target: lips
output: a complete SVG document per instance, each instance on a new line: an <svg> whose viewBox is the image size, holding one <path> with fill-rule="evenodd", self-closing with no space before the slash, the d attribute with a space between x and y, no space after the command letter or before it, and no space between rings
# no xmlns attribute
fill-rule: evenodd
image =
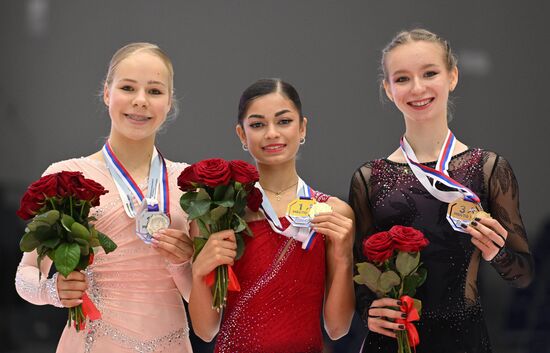
<svg viewBox="0 0 550 353"><path fill-rule="evenodd" d="M129 120L137 122L145 122L152 119L152 117L144 115L136 114L125 114L123 115L129 119Z"/></svg>
<svg viewBox="0 0 550 353"><path fill-rule="evenodd" d="M431 97L429 98L418 100L407 102L408 105L416 109L424 109L430 105L434 100L434 97Z"/></svg>
<svg viewBox="0 0 550 353"><path fill-rule="evenodd" d="M281 152L286 146L286 144L271 144L262 147L262 150L269 153L274 153Z"/></svg>

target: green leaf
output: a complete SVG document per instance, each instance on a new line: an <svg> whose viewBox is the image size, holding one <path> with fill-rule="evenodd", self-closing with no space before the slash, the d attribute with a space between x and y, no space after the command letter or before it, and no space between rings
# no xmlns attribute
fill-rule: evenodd
<svg viewBox="0 0 550 353"><path fill-rule="evenodd" d="M356 264L359 275L354 277L354 281L359 284L363 284L368 286L373 292L380 292L380 289L378 287L378 281L381 275L381 271L374 265L366 262Z"/></svg>
<svg viewBox="0 0 550 353"><path fill-rule="evenodd" d="M90 233L88 229L84 226L78 222L74 222L71 226L71 234L76 238L80 238L88 240L90 239Z"/></svg>
<svg viewBox="0 0 550 353"><path fill-rule="evenodd" d="M80 246L76 243L63 243L55 250L54 261L57 271L66 277L75 269L78 264L80 260Z"/></svg>
<svg viewBox="0 0 550 353"><path fill-rule="evenodd" d="M189 207L186 211L190 220L193 220L197 218L206 214L210 209L211 202L208 198L208 200L202 199L204 200L200 200L196 200L191 202Z"/></svg>
<svg viewBox="0 0 550 353"><path fill-rule="evenodd" d="M51 249L54 249L61 241L61 239L56 237L55 238L51 238L46 240L42 242L42 245Z"/></svg>
<svg viewBox="0 0 550 353"><path fill-rule="evenodd" d="M37 238L36 240L35 234L33 232L29 232L25 234L24 234L20 241L20 247L21 251L25 252L29 252L33 251L39 246L40 242Z"/></svg>
<svg viewBox="0 0 550 353"><path fill-rule="evenodd" d="M223 216L227 213L227 208L222 206L219 206L210 211L210 215L211 221L215 222L217 221Z"/></svg>
<svg viewBox="0 0 550 353"><path fill-rule="evenodd" d="M244 254L245 246L244 240L241 234L235 234L237 247L237 253L235 259L235 260L239 260L242 256Z"/></svg>
<svg viewBox="0 0 550 353"><path fill-rule="evenodd" d="M194 238L193 239L194 249L193 260L195 260L198 255L199 254L206 243L208 238L196 237Z"/></svg>
<svg viewBox="0 0 550 353"><path fill-rule="evenodd" d="M40 214L34 217L33 221L45 222L51 226L52 225L58 220L60 216L60 212L57 210L50 210L42 214Z"/></svg>
<svg viewBox="0 0 550 353"><path fill-rule="evenodd" d="M81 256L80 260L76 268L78 270L85 270L89 264L90 255L88 254L85 256Z"/></svg>
<svg viewBox="0 0 550 353"><path fill-rule="evenodd" d="M214 201L219 201L225 199L223 198L226 192L229 185L219 185L214 189L213 198Z"/></svg>
<svg viewBox="0 0 550 353"><path fill-rule="evenodd" d="M235 213L232 222L232 229L233 229L235 233L239 233L243 231L247 228L247 222L239 216L236 214Z"/></svg>
<svg viewBox="0 0 550 353"><path fill-rule="evenodd" d="M206 238L211 234L206 223L200 218L198 218L196 219L199 230L199 234L204 237Z"/></svg>
<svg viewBox="0 0 550 353"><path fill-rule="evenodd" d="M410 274L418 265L420 260L420 253L418 252L413 253L403 252L399 251L396 260L396 267L398 271L402 276L406 276Z"/></svg>
<svg viewBox="0 0 550 353"><path fill-rule="evenodd" d="M244 222L246 223L246 228L242 233L246 234L248 236L253 237L254 235L251 229L249 228L248 223Z"/></svg>
<svg viewBox="0 0 550 353"><path fill-rule="evenodd" d="M187 212L188 206L189 208L191 202L196 200L197 196L197 192L195 191L190 191L192 192L187 192L182 195L180 199L180 205L182 209L186 212Z"/></svg>
<svg viewBox="0 0 550 353"><path fill-rule="evenodd" d="M419 267L417 271L418 277L419 275L419 280L417 286L418 287L422 285L425 281L427 277L427 269L423 267Z"/></svg>
<svg viewBox="0 0 550 353"><path fill-rule="evenodd" d="M391 271L386 271L382 273L379 279L378 283L380 290L382 293L386 293L390 291L393 287L398 285L401 283L401 279L398 274L393 271L389 270Z"/></svg>
<svg viewBox="0 0 550 353"><path fill-rule="evenodd" d="M416 308L419 314L420 315L421 315L422 309L422 302L418 299L413 298L413 304L414 308Z"/></svg>
<svg viewBox="0 0 550 353"><path fill-rule="evenodd" d="M101 232L98 231L98 236L99 242L101 246L105 252L107 254L113 251L117 248L117 245L106 235Z"/></svg>
<svg viewBox="0 0 550 353"><path fill-rule="evenodd" d="M236 213L241 216L244 215L244 211L247 203L246 196L247 198L247 194L246 190L242 189L237 193L237 194L235 198L234 211Z"/></svg>
<svg viewBox="0 0 550 353"><path fill-rule="evenodd" d="M97 247L101 245L98 238L97 237L95 238L91 238L89 243L90 247Z"/></svg>
<svg viewBox="0 0 550 353"><path fill-rule="evenodd" d="M61 221L62 226L68 231L71 231L71 227L75 221L74 218L67 214L63 214Z"/></svg>
<svg viewBox="0 0 550 353"><path fill-rule="evenodd" d="M35 238L42 242L46 240L57 236L56 231L53 229L48 225L46 226L40 226L36 228L34 232L35 234Z"/></svg>
<svg viewBox="0 0 550 353"><path fill-rule="evenodd" d="M35 231L39 228L45 228L49 229L51 226L50 224L44 221L38 220L34 220L27 224L27 228L31 231Z"/></svg>
<svg viewBox="0 0 550 353"><path fill-rule="evenodd" d="M200 188L198 191L197 197L196 200L207 200L211 201L210 195L208 193L204 188Z"/></svg>

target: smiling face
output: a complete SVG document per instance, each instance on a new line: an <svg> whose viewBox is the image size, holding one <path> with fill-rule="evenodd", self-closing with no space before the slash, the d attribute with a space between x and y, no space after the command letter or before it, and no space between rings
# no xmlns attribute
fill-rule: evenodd
<svg viewBox="0 0 550 353"><path fill-rule="evenodd" d="M238 124L236 128L239 137L242 143L247 145L250 153L255 159L258 164L271 165L281 164L287 162L294 162L299 147L300 139L305 138L307 119L305 118L301 121L299 112L293 102L280 93L275 92L258 97L251 101L243 116L242 125Z"/></svg>
<svg viewBox="0 0 550 353"><path fill-rule="evenodd" d="M171 78L169 70L163 60L156 55L146 51L141 51L130 55L122 60L117 66L110 83L104 86L104 102L108 107L111 120L111 135L115 134L124 138L136 141L154 137L157 131L164 121L171 107Z"/></svg>
<svg viewBox="0 0 550 353"><path fill-rule="evenodd" d="M413 41L395 47L387 54L384 65L387 75L383 83L387 96L403 114L406 120L419 122L437 119L447 119L448 93L454 89L458 81L458 71L456 66L448 70L443 49L438 43L425 41Z"/></svg>

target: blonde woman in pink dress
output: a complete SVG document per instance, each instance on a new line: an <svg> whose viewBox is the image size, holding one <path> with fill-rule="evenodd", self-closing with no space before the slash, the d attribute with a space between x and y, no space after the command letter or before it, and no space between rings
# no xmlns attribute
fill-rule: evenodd
<svg viewBox="0 0 550 353"><path fill-rule="evenodd" d="M189 329L182 297L188 300L191 282L190 260L193 250L189 235L190 227L187 217L178 204L181 193L176 182L177 176L188 165L164 160L155 147L156 132L165 121L173 100L173 70L171 60L155 45L147 43L132 43L118 50L112 58L105 80L103 97L111 119L110 135L103 149L89 156L67 160L50 165L44 175L64 170L83 172L84 176L102 184L109 192L100 199L100 206L92 209L90 215L96 218L96 228L111 237L119 247L107 256L102 250L97 251L93 264L83 273L74 271L66 278L57 273L48 279L51 263L47 257L38 269L36 252L24 254L16 274L16 288L21 297L36 305L51 305L68 308L79 305L85 291L102 314L101 319L88 322L85 329L78 332L72 327L65 327L57 348L57 353L130 352L192 352L188 334ZM169 228L148 232L153 234L143 235L144 241L136 233L136 220L143 214L140 208L144 196L146 205L160 207L159 217L169 221ZM129 189L124 185L138 187L141 192ZM163 182L153 184L158 175ZM157 206L150 200L158 198Z"/></svg>

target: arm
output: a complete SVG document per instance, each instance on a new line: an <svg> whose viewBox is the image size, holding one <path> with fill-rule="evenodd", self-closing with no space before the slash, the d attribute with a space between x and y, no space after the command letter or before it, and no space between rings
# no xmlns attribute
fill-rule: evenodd
<svg viewBox="0 0 550 353"><path fill-rule="evenodd" d="M221 318L221 313L212 308L212 301L213 299L211 289L205 282L205 277L221 265L233 265L237 247L235 237L233 231L222 231L211 235L192 265L192 285L189 302L189 312L195 334L203 340L209 343L214 338L219 329Z"/></svg>
<svg viewBox="0 0 550 353"><path fill-rule="evenodd" d="M49 304L58 307L62 307L57 290L56 282L58 275L57 273L49 279L48 275L52 262L48 257L44 258L39 269L37 263L38 255L36 251L29 253L24 253L21 261L17 269L15 280L15 284L16 290L20 297L29 302L36 305L44 305ZM41 279L38 278L41 272Z"/></svg>
<svg viewBox="0 0 550 353"><path fill-rule="evenodd" d="M326 332L333 341L348 333L353 316L355 298L352 279L353 273L352 267L353 263L353 249L354 215L350 207L344 202L332 196L327 202L332 207L333 212L320 214L312 220L314 230L327 236L327 268L324 307L324 319Z"/></svg>

